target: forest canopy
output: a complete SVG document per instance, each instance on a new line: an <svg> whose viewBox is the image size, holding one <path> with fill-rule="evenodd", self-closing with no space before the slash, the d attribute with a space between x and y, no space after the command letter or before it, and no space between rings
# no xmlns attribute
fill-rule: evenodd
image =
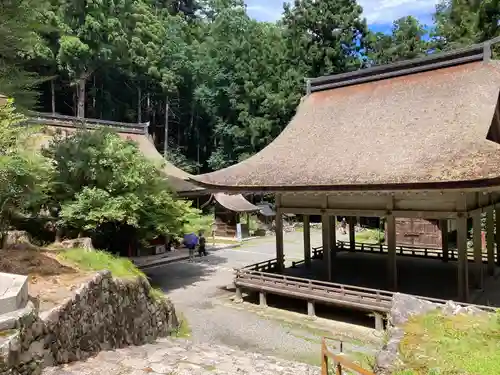
<svg viewBox="0 0 500 375"><path fill-rule="evenodd" d="M423 25L411 15L394 21L391 34L375 33L369 30L360 5L354 0L299 0L285 5L282 18L275 23L259 22L249 17L242 0L10 0L0 5L0 40L5 41L0 47L0 87L3 93L14 96L17 102L34 108L26 94L33 86L40 95L37 109L41 111L119 121L148 122L158 148L163 150L165 137L168 158L178 166L192 173L218 169L245 159L264 147L280 133L290 120L304 91L304 78L346 71L410 58L480 42L499 35L500 0L442 0L436 7L433 25Z"/></svg>

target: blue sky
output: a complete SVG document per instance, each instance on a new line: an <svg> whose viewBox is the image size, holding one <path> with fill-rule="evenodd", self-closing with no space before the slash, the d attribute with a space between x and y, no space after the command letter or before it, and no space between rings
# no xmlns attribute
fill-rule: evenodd
<svg viewBox="0 0 500 375"><path fill-rule="evenodd" d="M395 19L409 15L416 16L423 24L432 25L432 15L438 0L358 0L358 3L363 7L365 16L372 31L379 31L386 32L390 31L392 23ZM250 16L262 21L274 21L278 19L282 12L284 0L246 0L247 10Z"/></svg>

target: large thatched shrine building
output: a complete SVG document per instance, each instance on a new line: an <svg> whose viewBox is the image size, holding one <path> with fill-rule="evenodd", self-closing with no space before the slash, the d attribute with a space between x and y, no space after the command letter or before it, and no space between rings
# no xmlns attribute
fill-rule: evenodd
<svg viewBox="0 0 500 375"><path fill-rule="evenodd" d="M306 96L302 100L292 121L272 143L251 158L220 171L194 177L191 181L208 190L235 193L273 192L276 197L276 261L268 263L274 276L264 267L257 266L240 272L241 286L262 292L291 294L308 301L324 301L334 297L339 304L377 310L387 291L398 291L399 279L406 277L398 272L399 247L396 242L396 218L418 218L438 221L440 229L447 233L450 220L456 228L458 256L454 256L443 235L440 261L455 267L456 300L469 301L469 289L481 289L485 278L496 271L500 238L498 231L495 242L494 217L500 218L500 62L491 60L491 43L486 43L464 49L347 73L308 80ZM384 290L372 290L325 282L321 284L306 284L298 278L276 278L284 269L284 247L281 215L286 213L301 214L307 224L309 215L322 215L323 281L332 281L338 248L332 224L335 216L385 218L387 238L385 274L387 278ZM304 262L306 267L312 262L308 225L304 230ZM484 212L487 219L487 251L483 254L481 247L481 216ZM469 218L474 229L474 248L469 257L467 239ZM350 242L350 250L355 251L355 242Z"/></svg>

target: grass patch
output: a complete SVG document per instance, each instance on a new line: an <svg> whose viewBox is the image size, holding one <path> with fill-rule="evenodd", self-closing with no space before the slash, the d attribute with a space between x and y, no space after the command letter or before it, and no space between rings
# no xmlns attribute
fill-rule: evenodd
<svg viewBox="0 0 500 375"><path fill-rule="evenodd" d="M384 242L385 240L385 232L378 229L366 229L362 231L355 234L355 241L360 243L375 244L379 244Z"/></svg>
<svg viewBox="0 0 500 375"><path fill-rule="evenodd" d="M179 326L174 336L178 338L189 338L191 335L192 331L190 327L188 322L185 317L183 313L178 313L178 316Z"/></svg>
<svg viewBox="0 0 500 375"><path fill-rule="evenodd" d="M400 354L405 366L394 375L419 375L428 374L453 375L457 374L470 375L483 375L500 374L500 313L475 316L467 315L445 316L438 311L427 314L413 317L405 326L405 335L400 345Z"/></svg>
<svg viewBox="0 0 500 375"><path fill-rule="evenodd" d="M96 271L109 270L115 278L135 278L139 276L144 276L143 272L138 269L132 262L130 259L119 257L107 252L98 250L94 251L89 251L76 248L74 249L69 249L61 252L56 256L61 260L70 263L80 269L90 271Z"/></svg>

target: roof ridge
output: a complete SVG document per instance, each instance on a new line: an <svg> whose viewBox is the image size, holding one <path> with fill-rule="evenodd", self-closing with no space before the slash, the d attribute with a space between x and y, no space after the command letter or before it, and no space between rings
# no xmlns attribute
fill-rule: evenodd
<svg viewBox="0 0 500 375"><path fill-rule="evenodd" d="M446 52L431 54L427 56L358 70L356 71L306 79L306 86L307 94L318 91L328 90L336 88L401 76L460 65L478 61L489 60L491 56L491 45L500 41L500 38L495 38L490 40L464 48Z"/></svg>
<svg viewBox="0 0 500 375"><path fill-rule="evenodd" d="M121 133L142 134L148 135L149 122L143 123L129 123L89 118L85 118L70 116L37 112L29 112L28 119L24 122L29 123L47 125L59 127L91 129L102 128L108 128Z"/></svg>

